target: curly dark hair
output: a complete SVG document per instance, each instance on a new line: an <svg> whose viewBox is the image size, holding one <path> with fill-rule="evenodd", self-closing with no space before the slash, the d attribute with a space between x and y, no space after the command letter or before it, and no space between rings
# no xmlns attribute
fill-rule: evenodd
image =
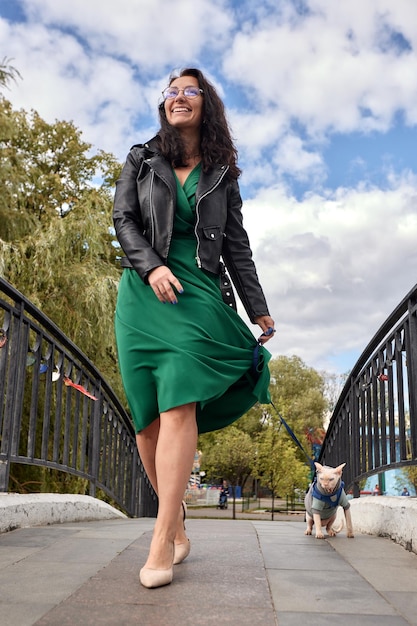
<svg viewBox="0 0 417 626"><path fill-rule="evenodd" d="M199 86L203 91L203 113L200 134L201 161L203 171L207 172L216 164L229 165L228 175L236 180L242 172L237 165L237 151L234 145L226 117L224 104L218 95L214 87L206 78L200 70L193 68L185 68L178 72L173 72L169 79L169 85L177 78L185 76L194 76L198 81ZM158 133L160 152L174 167L184 166L185 151L179 131L168 123L163 102L159 106L159 114L161 127Z"/></svg>

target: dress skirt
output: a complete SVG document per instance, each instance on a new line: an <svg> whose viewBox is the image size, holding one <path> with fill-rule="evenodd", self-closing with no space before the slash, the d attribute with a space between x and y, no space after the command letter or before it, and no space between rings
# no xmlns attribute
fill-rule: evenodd
<svg viewBox="0 0 417 626"><path fill-rule="evenodd" d="M253 358L257 340L239 315L222 300L219 277L199 268L196 263L196 241L194 233L194 196L200 170L198 166L190 175L182 188L177 178L177 212L167 265L182 284L184 292L178 295L178 304L160 303L150 286L144 283L134 269L124 269L119 286L115 323L119 365L126 394L136 432L140 432L158 417L160 413L184 404L196 402L197 420L199 433L220 429L238 419L257 402L269 403L269 370L267 365L271 355L264 347L260 347L260 359L255 372Z"/></svg>

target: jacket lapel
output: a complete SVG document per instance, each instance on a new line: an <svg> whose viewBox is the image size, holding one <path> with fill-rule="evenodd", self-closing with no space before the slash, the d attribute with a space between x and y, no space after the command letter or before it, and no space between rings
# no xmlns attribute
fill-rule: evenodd
<svg viewBox="0 0 417 626"><path fill-rule="evenodd" d="M212 168L210 172L206 173L202 172L197 186L196 195L196 199L197 201L214 187L216 186L221 179L226 173L229 168L225 166L217 165Z"/></svg>

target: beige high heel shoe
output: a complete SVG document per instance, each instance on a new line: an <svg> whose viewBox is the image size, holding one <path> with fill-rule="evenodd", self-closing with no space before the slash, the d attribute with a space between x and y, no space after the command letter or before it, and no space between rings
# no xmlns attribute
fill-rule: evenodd
<svg viewBox="0 0 417 626"><path fill-rule="evenodd" d="M143 567L140 571L139 576L140 582L144 587L149 588L155 588L167 585L171 583L173 579L173 564L170 568L164 569L156 569Z"/></svg>
<svg viewBox="0 0 417 626"><path fill-rule="evenodd" d="M178 564L182 562L186 559L190 552L191 546L190 541L188 538L187 541L183 543L174 544L174 559L173 563L174 565ZM185 529L185 523L187 507L185 501L182 501L183 515L184 531Z"/></svg>
<svg viewBox="0 0 417 626"><path fill-rule="evenodd" d="M167 585L171 583L173 579L173 567L166 569L152 569L143 567L140 571L140 582L144 587L149 588L155 588Z"/></svg>

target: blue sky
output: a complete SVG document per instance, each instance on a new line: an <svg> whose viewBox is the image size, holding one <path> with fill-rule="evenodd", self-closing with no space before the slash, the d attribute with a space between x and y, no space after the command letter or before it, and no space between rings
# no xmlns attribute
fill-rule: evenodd
<svg viewBox="0 0 417 626"><path fill-rule="evenodd" d="M349 370L380 325L417 281L417 5L409 0L210 0L77 0L0 0L0 58L9 57L24 79L3 94L18 108L35 109L50 123L57 119L73 120L94 148L111 151L123 162L130 145L149 139L157 129L157 101L173 67L199 66L215 84L222 95L239 152L244 215L260 277L279 332L269 345L273 354L297 355L314 368L340 373Z"/></svg>

